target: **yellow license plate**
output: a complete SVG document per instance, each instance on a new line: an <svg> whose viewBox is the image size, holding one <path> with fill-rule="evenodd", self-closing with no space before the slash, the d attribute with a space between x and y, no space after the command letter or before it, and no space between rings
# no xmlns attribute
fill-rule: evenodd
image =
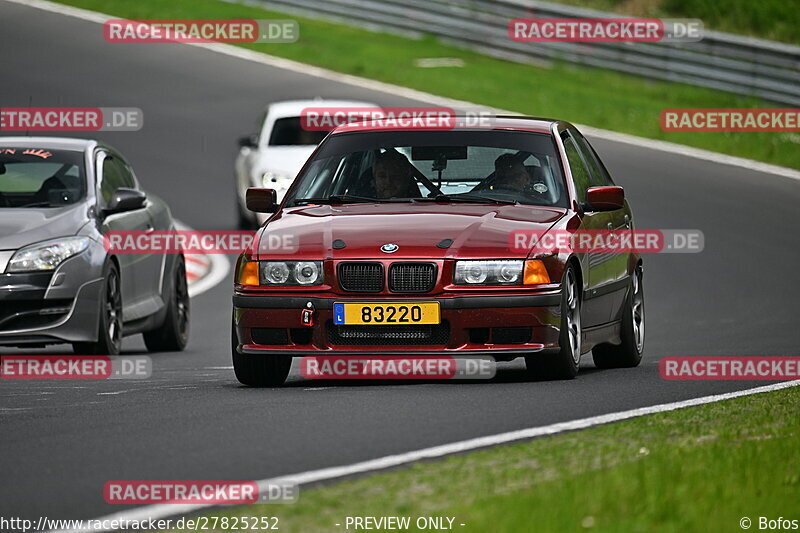
<svg viewBox="0 0 800 533"><path fill-rule="evenodd" d="M440 324L440 310L438 302L358 302L354 303L334 302L334 323L338 325L403 325Z"/></svg>

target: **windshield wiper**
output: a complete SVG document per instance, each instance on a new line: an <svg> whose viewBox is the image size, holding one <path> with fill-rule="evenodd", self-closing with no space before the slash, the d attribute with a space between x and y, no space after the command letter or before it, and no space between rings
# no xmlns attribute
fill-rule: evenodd
<svg viewBox="0 0 800 533"><path fill-rule="evenodd" d="M454 195L440 194L433 197L419 198L413 200L418 201L453 202L478 203L487 203L502 204L515 205L519 202L515 200L506 200L487 197L467 193L465 194L458 194Z"/></svg>
<svg viewBox="0 0 800 533"><path fill-rule="evenodd" d="M45 201L40 201L42 202L35 202L21 205L15 207L22 207L20 208L31 207L55 207L55 205L54 205L49 202Z"/></svg>
<svg viewBox="0 0 800 533"><path fill-rule="evenodd" d="M409 200L401 199L388 199L376 198L353 195L331 195L327 197L313 198L305 198L293 200L292 205L311 204L336 204L359 203L375 203L398 202L406 202Z"/></svg>

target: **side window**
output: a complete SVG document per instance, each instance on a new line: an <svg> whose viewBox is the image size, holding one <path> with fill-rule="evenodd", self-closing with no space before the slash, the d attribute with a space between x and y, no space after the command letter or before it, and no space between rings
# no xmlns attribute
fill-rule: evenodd
<svg viewBox="0 0 800 533"><path fill-rule="evenodd" d="M591 174L591 186L601 186L614 185L609 174L586 139L576 130L570 129L570 134L584 158L589 166Z"/></svg>
<svg viewBox="0 0 800 533"><path fill-rule="evenodd" d="M577 194L578 201L583 204L586 200L586 189L592 186L590 174L575 144L573 139L565 134L562 134L562 138Z"/></svg>
<svg viewBox="0 0 800 533"><path fill-rule="evenodd" d="M125 187L131 188L135 187L135 183L131 174L126 165L111 155L106 155L102 160L102 164L101 179L98 191L99 198L103 207L107 206L110 200L112 195L118 188Z"/></svg>

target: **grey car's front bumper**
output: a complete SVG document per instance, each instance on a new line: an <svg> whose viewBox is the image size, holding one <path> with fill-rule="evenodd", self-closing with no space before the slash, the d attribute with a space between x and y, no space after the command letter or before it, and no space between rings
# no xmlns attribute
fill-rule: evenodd
<svg viewBox="0 0 800 533"><path fill-rule="evenodd" d="M94 342L97 338L101 291L103 286L102 271L97 269L97 263L89 257L80 254L65 261L53 272L11 273L0 274L0 346L18 346L78 342Z"/></svg>

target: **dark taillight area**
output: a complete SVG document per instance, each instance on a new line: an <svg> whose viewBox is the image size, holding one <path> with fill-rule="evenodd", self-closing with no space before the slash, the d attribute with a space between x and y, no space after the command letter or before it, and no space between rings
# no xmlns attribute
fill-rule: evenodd
<svg viewBox="0 0 800 533"><path fill-rule="evenodd" d="M337 273L340 287L345 291L354 292L379 292L383 290L383 267L381 263L361 262L348 262L339 264Z"/></svg>
<svg viewBox="0 0 800 533"><path fill-rule="evenodd" d="M409 262L405 263L395 263L390 266L389 271L389 290L393 292L418 293L428 292L432 290L435 284L437 271L436 265L432 263L416 263Z"/></svg>

